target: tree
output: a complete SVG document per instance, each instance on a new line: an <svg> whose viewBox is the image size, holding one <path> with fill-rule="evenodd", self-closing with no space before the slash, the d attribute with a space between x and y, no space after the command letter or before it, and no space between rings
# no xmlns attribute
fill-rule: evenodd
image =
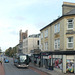
<svg viewBox="0 0 75 75"><path fill-rule="evenodd" d="M14 48L10 47L5 51L5 55L10 56L8 57L13 57L13 54L14 56L17 52L17 46L13 47Z"/></svg>
<svg viewBox="0 0 75 75"><path fill-rule="evenodd" d="M0 54L2 51L0 47L0 49Z"/></svg>

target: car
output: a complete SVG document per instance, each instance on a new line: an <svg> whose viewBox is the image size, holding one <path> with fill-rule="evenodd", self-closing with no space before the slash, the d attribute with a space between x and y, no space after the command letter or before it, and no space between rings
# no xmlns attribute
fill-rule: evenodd
<svg viewBox="0 0 75 75"><path fill-rule="evenodd" d="M4 60L5 63L9 63L9 60L7 59Z"/></svg>
<svg viewBox="0 0 75 75"><path fill-rule="evenodd" d="M19 61L16 59L15 58L14 63L17 63Z"/></svg>

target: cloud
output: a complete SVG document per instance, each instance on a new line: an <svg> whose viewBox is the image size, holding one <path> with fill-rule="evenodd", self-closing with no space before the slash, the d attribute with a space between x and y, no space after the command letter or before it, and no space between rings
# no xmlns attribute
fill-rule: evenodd
<svg viewBox="0 0 75 75"><path fill-rule="evenodd" d="M57 16L61 15L61 12L63 11L61 11L63 0L1 0L0 3L0 47L1 45L2 49L5 49L11 46L14 46L19 43L19 32L21 28L24 32L27 30L28 30L29 35L34 34L36 34L40 32L39 30L48 24L52 21L57 18ZM71 1L75 2L74 0ZM68 0L64 0L66 1Z"/></svg>
<svg viewBox="0 0 75 75"><path fill-rule="evenodd" d="M49 13L45 12L45 14L43 13L42 12L46 11L45 8L46 7L50 5L49 2L51 1L47 0L39 0L41 1L37 0L2 0L4 1L0 1L0 37L1 35L0 40L0 47L1 45L2 49L5 49L11 46L16 46L14 45L18 44L19 38L19 32L21 28L23 31L28 30L29 35L34 34L36 34L40 32L39 30L41 26L42 28L43 22L44 21L43 19L41 23L41 20L41 19L45 17L46 16L44 15ZM38 22L39 20L40 22Z"/></svg>

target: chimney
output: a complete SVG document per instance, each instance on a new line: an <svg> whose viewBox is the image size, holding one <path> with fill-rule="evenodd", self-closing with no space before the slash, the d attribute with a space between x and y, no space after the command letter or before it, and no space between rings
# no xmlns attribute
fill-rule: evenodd
<svg viewBox="0 0 75 75"><path fill-rule="evenodd" d="M75 3L65 2L63 2L62 9L62 15L64 15L71 11L73 9L75 9Z"/></svg>

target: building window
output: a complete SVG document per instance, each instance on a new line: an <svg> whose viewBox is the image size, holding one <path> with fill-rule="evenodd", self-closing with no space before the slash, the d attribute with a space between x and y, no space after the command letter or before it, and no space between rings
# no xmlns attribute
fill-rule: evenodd
<svg viewBox="0 0 75 75"><path fill-rule="evenodd" d="M48 37L48 29L46 29L44 33L45 33L45 37Z"/></svg>
<svg viewBox="0 0 75 75"><path fill-rule="evenodd" d="M56 33L60 32L60 24L59 23L55 25L54 28L54 32Z"/></svg>
<svg viewBox="0 0 75 75"><path fill-rule="evenodd" d="M39 39L37 42L37 45L39 45Z"/></svg>
<svg viewBox="0 0 75 75"><path fill-rule="evenodd" d="M73 48L73 37L68 37L68 48Z"/></svg>
<svg viewBox="0 0 75 75"><path fill-rule="evenodd" d="M23 36L23 39L25 39L25 36Z"/></svg>
<svg viewBox="0 0 75 75"><path fill-rule="evenodd" d="M60 32L60 26L59 22L57 26L58 30L57 28L58 32Z"/></svg>
<svg viewBox="0 0 75 75"><path fill-rule="evenodd" d="M43 50L43 44L41 44L41 50Z"/></svg>
<svg viewBox="0 0 75 75"><path fill-rule="evenodd" d="M41 40L43 37L43 33L41 33Z"/></svg>
<svg viewBox="0 0 75 75"><path fill-rule="evenodd" d="M59 49L60 47L60 39L58 38L59 39L55 39L54 43L54 47L55 49Z"/></svg>
<svg viewBox="0 0 75 75"><path fill-rule="evenodd" d="M69 19L68 22L68 30L71 29L73 29L73 19Z"/></svg>
<svg viewBox="0 0 75 75"><path fill-rule="evenodd" d="M44 50L48 50L48 42L45 42L44 45Z"/></svg>

